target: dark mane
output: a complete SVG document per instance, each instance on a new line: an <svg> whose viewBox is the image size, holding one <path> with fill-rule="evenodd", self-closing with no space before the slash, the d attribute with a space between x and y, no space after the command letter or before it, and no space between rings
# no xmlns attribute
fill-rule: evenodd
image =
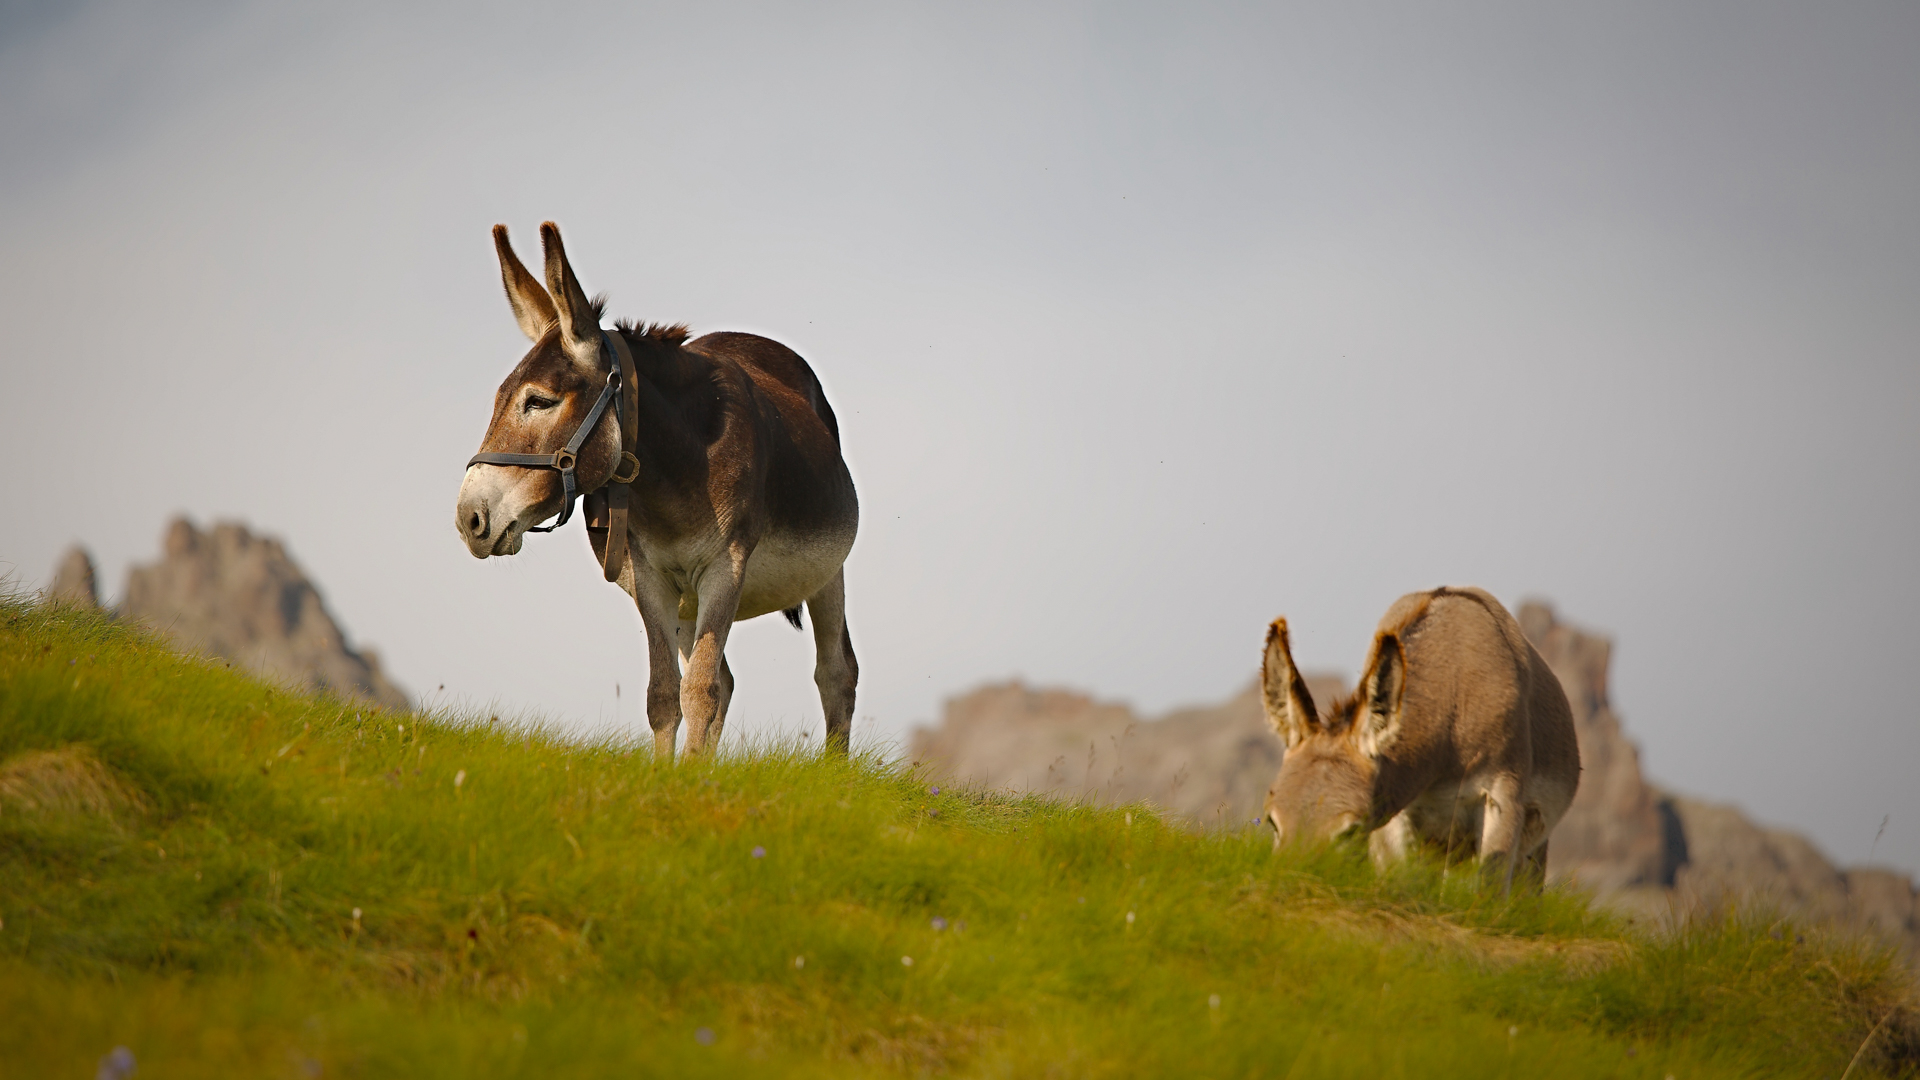
<svg viewBox="0 0 1920 1080"><path fill-rule="evenodd" d="M1336 697L1324 708L1319 712L1320 723L1329 731L1339 730L1351 725L1358 712L1363 692L1359 687L1352 694Z"/></svg>
<svg viewBox="0 0 1920 1080"><path fill-rule="evenodd" d="M657 343L672 346L684 345L691 332L686 324L651 323L622 319L615 322L616 329L630 341L650 340Z"/></svg>

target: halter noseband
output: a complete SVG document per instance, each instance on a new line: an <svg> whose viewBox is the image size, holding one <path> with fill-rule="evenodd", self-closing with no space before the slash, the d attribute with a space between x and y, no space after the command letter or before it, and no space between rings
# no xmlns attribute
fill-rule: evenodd
<svg viewBox="0 0 1920 1080"><path fill-rule="evenodd" d="M527 532L551 532L566 524L572 514L577 491L575 471L579 451L611 404L619 401L621 388L621 362L604 328L600 336L611 368L605 386L586 417L563 448L550 454L531 454L496 452L478 452L467 462L467 468L480 464L557 469L561 474L565 500L557 520L547 527L528 527ZM639 462L631 453L625 451L625 440L620 440L622 451L621 458L609 483L630 484L637 476ZM622 424L617 405L613 422L618 432Z"/></svg>

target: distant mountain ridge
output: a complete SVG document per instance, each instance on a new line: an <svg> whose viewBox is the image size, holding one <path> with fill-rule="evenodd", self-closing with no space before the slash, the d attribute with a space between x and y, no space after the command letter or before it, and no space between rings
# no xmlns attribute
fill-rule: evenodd
<svg viewBox="0 0 1920 1080"><path fill-rule="evenodd" d="M161 560L132 568L114 616L147 625L169 638L178 649L221 657L251 671L303 688L359 698L388 708L408 709L408 696L387 676L371 648L351 649L317 589L276 538L255 535L243 524L222 521L204 532L183 516L170 523L164 536ZM93 560L82 547L66 552L45 595L52 601L101 608Z"/></svg>
<svg viewBox="0 0 1920 1080"><path fill-rule="evenodd" d="M1549 874L1578 881L1615 906L1649 919L1745 899L1761 899L1816 921L1879 934L1902 948L1910 963L1920 968L1920 894L1907 874L1884 868L1837 868L1805 836L1757 825L1736 809L1663 792L1645 781L1637 747L1627 737L1608 697L1611 639L1560 622L1548 604L1529 601L1517 613L1523 629L1556 673L1572 706L1584 767L1575 803L1551 837ZM1281 762L1282 746L1265 721L1256 681L1224 703L1143 720L1127 706L1060 689L1034 689L1017 682L984 686L948 701L937 726L916 730L910 744L912 759L947 776L988 786L1105 803L1151 802L1197 827L1242 827L1259 817L1266 790ZM1308 676L1310 694L1323 701L1347 689L1339 675Z"/></svg>

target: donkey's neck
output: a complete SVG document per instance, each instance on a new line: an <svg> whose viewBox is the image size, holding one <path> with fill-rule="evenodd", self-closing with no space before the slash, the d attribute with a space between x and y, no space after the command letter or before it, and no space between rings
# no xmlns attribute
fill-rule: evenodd
<svg viewBox="0 0 1920 1080"><path fill-rule="evenodd" d="M635 368L635 393L637 408L634 452L643 466L634 490L644 499L651 495L664 495L693 483L696 487L706 472L707 430L719 409L711 376L711 361L673 345L646 338L627 338Z"/></svg>
<svg viewBox="0 0 1920 1080"><path fill-rule="evenodd" d="M681 388L703 377L707 372L708 362L679 343L662 341L648 334L627 334L623 333L638 374L643 382L651 382L657 387L669 391Z"/></svg>

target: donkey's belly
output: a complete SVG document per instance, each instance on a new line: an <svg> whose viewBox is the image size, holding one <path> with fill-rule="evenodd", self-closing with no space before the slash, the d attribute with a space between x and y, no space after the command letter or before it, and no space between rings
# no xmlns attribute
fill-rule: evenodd
<svg viewBox="0 0 1920 1080"><path fill-rule="evenodd" d="M743 620L794 607L815 594L838 573L852 546L852 533L843 538L836 536L798 538L776 534L764 538L748 559L736 620Z"/></svg>
<svg viewBox="0 0 1920 1080"><path fill-rule="evenodd" d="M1402 813L1409 830L1428 845L1455 853L1476 852L1483 827L1487 794L1493 778L1488 774L1437 783L1419 796Z"/></svg>

